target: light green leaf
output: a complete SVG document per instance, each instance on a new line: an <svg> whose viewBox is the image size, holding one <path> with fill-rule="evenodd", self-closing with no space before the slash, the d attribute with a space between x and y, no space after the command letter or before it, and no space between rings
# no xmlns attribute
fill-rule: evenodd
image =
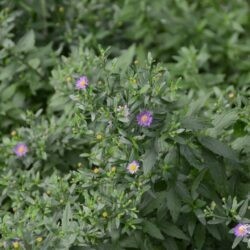
<svg viewBox="0 0 250 250"><path fill-rule="evenodd" d="M131 45L126 51L125 50L122 54L116 61L114 67L114 72L117 72L124 73L132 62L135 54L135 45Z"/></svg>
<svg viewBox="0 0 250 250"><path fill-rule="evenodd" d="M244 217L248 209L248 199L246 199L242 205L239 211L239 215L242 217Z"/></svg>
<svg viewBox="0 0 250 250"><path fill-rule="evenodd" d="M232 248L232 249L236 248L237 245L241 242L243 238L241 237L236 237L233 243Z"/></svg>
<svg viewBox="0 0 250 250"><path fill-rule="evenodd" d="M70 228L72 217L72 213L71 208L69 203L68 202L64 210L62 218L62 228L64 231L68 231Z"/></svg>
<svg viewBox="0 0 250 250"><path fill-rule="evenodd" d="M5 102L6 101L12 97L15 93L17 86L14 84L11 85L4 89L2 93L1 94L1 101Z"/></svg>
<svg viewBox="0 0 250 250"><path fill-rule="evenodd" d="M31 30L25 34L18 42L16 46L16 50L19 52L27 52L33 49L35 44L35 34L33 30Z"/></svg>

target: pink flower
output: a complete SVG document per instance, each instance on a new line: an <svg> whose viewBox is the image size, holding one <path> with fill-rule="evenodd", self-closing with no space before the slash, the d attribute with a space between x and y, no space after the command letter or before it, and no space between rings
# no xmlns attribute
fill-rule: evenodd
<svg viewBox="0 0 250 250"><path fill-rule="evenodd" d="M14 148L14 150L13 150L15 154L19 157L22 157L26 155L28 151L28 148L26 144L24 143L18 143Z"/></svg>
<svg viewBox="0 0 250 250"><path fill-rule="evenodd" d="M79 90L86 89L86 88L88 85L88 78L85 76L81 76L81 77L77 79L75 87Z"/></svg>
<svg viewBox="0 0 250 250"><path fill-rule="evenodd" d="M136 161L132 161L127 167L128 172L132 174L134 174L138 171L139 167L140 167L138 162Z"/></svg>
<svg viewBox="0 0 250 250"><path fill-rule="evenodd" d="M142 126L143 127L149 127L151 124L153 120L152 112L148 111L144 110L146 111L143 111L137 115L137 121L138 125Z"/></svg>
<svg viewBox="0 0 250 250"><path fill-rule="evenodd" d="M233 228L233 229L235 236L239 237L243 237L247 235L249 232L250 234L249 228L250 230L250 225L246 224L241 224L241 223L237 225Z"/></svg>

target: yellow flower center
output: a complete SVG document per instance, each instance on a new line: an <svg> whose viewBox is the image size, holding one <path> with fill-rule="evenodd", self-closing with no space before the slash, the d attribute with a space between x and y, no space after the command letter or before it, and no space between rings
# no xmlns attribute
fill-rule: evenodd
<svg viewBox="0 0 250 250"><path fill-rule="evenodd" d="M148 120L148 116L147 115L143 115L141 118L142 122L147 122Z"/></svg>
<svg viewBox="0 0 250 250"><path fill-rule="evenodd" d="M137 169L137 165L135 164L131 164L129 167L130 171L136 171Z"/></svg>
<svg viewBox="0 0 250 250"><path fill-rule="evenodd" d="M14 249L18 249L20 245L19 242L16 241L12 243Z"/></svg>
<svg viewBox="0 0 250 250"><path fill-rule="evenodd" d="M19 154L23 154L25 151L25 147L24 146L20 146L20 148L19 146L17 150Z"/></svg>
<svg viewBox="0 0 250 250"><path fill-rule="evenodd" d="M245 232L245 227L243 225L238 228L240 234L244 234Z"/></svg>
<svg viewBox="0 0 250 250"><path fill-rule="evenodd" d="M85 87L87 84L87 83L84 79L82 80L81 80L79 84L81 87Z"/></svg>

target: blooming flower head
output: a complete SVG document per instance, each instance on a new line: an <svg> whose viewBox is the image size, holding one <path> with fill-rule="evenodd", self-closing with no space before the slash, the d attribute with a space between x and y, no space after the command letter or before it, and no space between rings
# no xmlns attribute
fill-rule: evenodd
<svg viewBox="0 0 250 250"><path fill-rule="evenodd" d="M18 157L22 157L26 155L28 151L28 148L26 144L24 143L18 143L14 148L14 152Z"/></svg>
<svg viewBox="0 0 250 250"><path fill-rule="evenodd" d="M132 174L134 174L138 171L139 167L140 167L138 162L136 161L132 161L127 167L128 172Z"/></svg>
<svg viewBox="0 0 250 250"><path fill-rule="evenodd" d="M250 226L247 224L243 224L239 223L241 224L236 225L233 229L235 236L239 237L243 237L247 235L249 232L250 234L249 228Z"/></svg>
<svg viewBox="0 0 250 250"><path fill-rule="evenodd" d="M85 76L81 76L81 77L77 79L75 87L77 87L75 88L79 90L83 89L87 89L86 88L88 85L88 78Z"/></svg>
<svg viewBox="0 0 250 250"><path fill-rule="evenodd" d="M138 125L142 126L143 127L149 127L151 124L153 120L153 117L152 112L148 111L143 111L137 115L137 121Z"/></svg>

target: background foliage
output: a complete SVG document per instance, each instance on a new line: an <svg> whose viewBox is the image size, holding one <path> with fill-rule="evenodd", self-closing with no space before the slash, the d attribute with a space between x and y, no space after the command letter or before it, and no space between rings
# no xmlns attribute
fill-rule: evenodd
<svg viewBox="0 0 250 250"><path fill-rule="evenodd" d="M247 245L236 241L229 231L237 222L248 222L250 143L249 97L250 93L249 34L249 3L243 0L194 2L186 0L152 1L109 1L86 0L76 1L3 1L0 4L0 115L1 122L0 189L0 236L3 248L12 249L16 241L21 249L181 249L229 249L232 245L238 249L246 249ZM140 128L136 122L136 114L145 109L151 110L155 120L150 128ZM20 141L27 143L29 150L28 155L20 159L13 154L13 147ZM85 74L89 80L89 87L84 91L75 91L75 80ZM126 167L132 160L138 160L141 167L135 175L128 174Z"/></svg>

